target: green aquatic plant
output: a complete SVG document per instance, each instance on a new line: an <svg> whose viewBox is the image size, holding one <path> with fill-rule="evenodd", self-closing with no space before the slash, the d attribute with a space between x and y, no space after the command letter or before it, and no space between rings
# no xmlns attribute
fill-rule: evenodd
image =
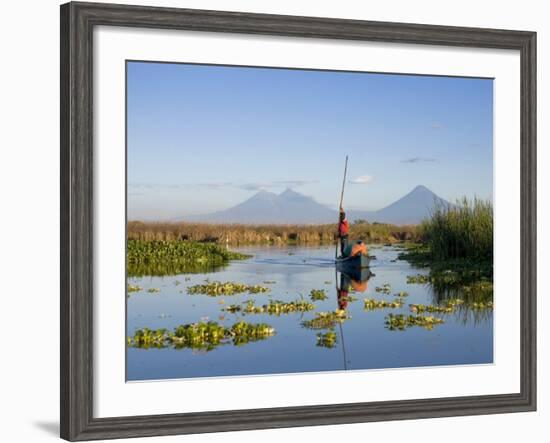
<svg viewBox="0 0 550 443"><path fill-rule="evenodd" d="M409 275L405 278L407 278L407 284L426 284L430 282L430 278L429 275L419 274L415 275Z"/></svg>
<svg viewBox="0 0 550 443"><path fill-rule="evenodd" d="M378 292L385 294L387 294L387 295L391 293L391 286L389 283L385 283L380 287L375 287L375 291Z"/></svg>
<svg viewBox="0 0 550 443"><path fill-rule="evenodd" d="M127 284L127 293L140 292L143 288L138 285Z"/></svg>
<svg viewBox="0 0 550 443"><path fill-rule="evenodd" d="M383 300L368 299L364 299L364 309L367 311L378 309L390 308L394 309L395 308L399 308L403 306L403 302L401 300L397 299L392 302L388 302Z"/></svg>
<svg viewBox="0 0 550 443"><path fill-rule="evenodd" d="M205 272L225 264L231 260L241 260L251 257L244 254L230 251L214 243L206 243L186 241L159 241L127 240L127 263L128 275L136 276L147 275L173 275L185 272Z"/></svg>
<svg viewBox="0 0 550 443"><path fill-rule="evenodd" d="M348 293L347 295L343 295L339 296L338 301L341 302L345 302L350 303L354 302L358 300L358 298Z"/></svg>
<svg viewBox="0 0 550 443"><path fill-rule="evenodd" d="M187 287L187 292L190 294L205 294L211 296L220 296L240 294L246 292L253 294L269 292L270 288L258 285L249 285L241 283L231 282L209 281L204 284L199 284Z"/></svg>
<svg viewBox="0 0 550 443"><path fill-rule="evenodd" d="M161 348L165 346L165 342L167 334L167 330L163 328L162 329L152 330L148 328L143 328L137 330L132 338L128 337L129 344L133 346L146 348L153 347Z"/></svg>
<svg viewBox="0 0 550 443"><path fill-rule="evenodd" d="M160 288L150 288L146 290L148 291L146 292L151 293L159 293L161 292Z"/></svg>
<svg viewBox="0 0 550 443"><path fill-rule="evenodd" d="M172 334L168 334L167 339L170 344L177 348L207 348L218 345L226 337L227 333L226 328L214 321L185 324L177 326Z"/></svg>
<svg viewBox="0 0 550 443"><path fill-rule="evenodd" d="M312 301L322 301L327 299L328 297L325 290L323 289L312 289L309 296Z"/></svg>
<svg viewBox="0 0 550 443"><path fill-rule="evenodd" d="M454 312L454 307L450 305L437 306L435 305L412 304L411 304L410 303L409 307L412 312L419 313L427 312L432 313L450 313Z"/></svg>
<svg viewBox="0 0 550 443"><path fill-rule="evenodd" d="M461 305L465 303L466 302L462 299L458 298L450 298L445 301L445 304L454 308L459 305Z"/></svg>
<svg viewBox="0 0 550 443"><path fill-rule="evenodd" d="M310 329L330 329L334 327L337 323L342 323L346 320L350 318L345 310L339 309L334 310L336 311L326 312L322 312L316 313L313 319L306 320L301 323L303 327Z"/></svg>
<svg viewBox="0 0 550 443"><path fill-rule="evenodd" d="M229 330L229 334L231 337L234 345L241 345L253 341L261 340L268 337L272 336L276 331L269 325L263 323L257 324L252 324L242 321L234 324Z"/></svg>
<svg viewBox="0 0 550 443"><path fill-rule="evenodd" d="M242 305L236 304L231 304L222 309L227 312L234 313L242 312Z"/></svg>
<svg viewBox="0 0 550 443"><path fill-rule="evenodd" d="M469 257L441 259L435 259L428 245L415 245L410 247L408 252L399 257L417 266L430 266L429 274L422 274L407 276L407 284L430 284L437 302L450 296L463 298L468 306L472 303L485 303L492 302L493 296L493 265L492 260L482 260Z"/></svg>
<svg viewBox="0 0 550 443"><path fill-rule="evenodd" d="M286 302L275 300L270 300L269 304L263 306L264 311L271 315L277 315L295 312L306 312L315 309L315 305L309 302L305 301L300 301Z"/></svg>
<svg viewBox="0 0 550 443"><path fill-rule="evenodd" d="M488 281L483 280L475 282L462 286L461 288L464 292L466 296L474 296L478 298L488 298L486 297L492 298L493 292L493 281Z"/></svg>
<svg viewBox="0 0 550 443"><path fill-rule="evenodd" d="M390 330L404 330L414 326L418 326L430 330L436 325L444 323L444 320L440 318L431 316L411 315L406 316L402 314L395 315L391 313L386 316L385 321L386 328Z"/></svg>
<svg viewBox="0 0 550 443"><path fill-rule="evenodd" d="M494 306L492 301L488 301L490 302L473 302L468 304L467 306L475 310L492 309L493 309L493 305Z"/></svg>
<svg viewBox="0 0 550 443"><path fill-rule="evenodd" d="M146 348L161 348L172 347L176 349L182 349L187 348L209 350L213 349L220 345L231 343L235 345L240 345L253 341L262 340L273 335L276 331L271 326L263 323L257 324L253 324L242 321L234 324L230 327L226 327L214 321L205 322L200 322L196 323L184 324L178 326L171 332L163 328L155 330L147 328L137 329L133 337L128 337L127 343L129 347Z"/></svg>
<svg viewBox="0 0 550 443"><path fill-rule="evenodd" d="M404 298L402 297L407 297L409 295L408 292L404 291L401 291L399 292L395 294L393 294L397 297Z"/></svg>
<svg viewBox="0 0 550 443"><path fill-rule="evenodd" d="M316 345L320 347L328 348L330 349L335 347L337 343L337 337L335 332L333 331L328 331L330 332L323 333L319 333L316 335L317 341Z"/></svg>
<svg viewBox="0 0 550 443"><path fill-rule="evenodd" d="M296 312L306 312L315 309L315 305L306 301L299 301L285 302L277 300L270 300L269 304L265 304L261 306L256 306L254 301L250 300L240 305L230 305L224 310L233 313L263 314L262 313L278 316L282 314L286 314Z"/></svg>
<svg viewBox="0 0 550 443"><path fill-rule="evenodd" d="M431 254L434 260L467 259L492 262L493 256L493 206L491 200L472 199L463 198L452 205L444 204L437 204L428 219L424 220L420 227L421 234L430 249Z"/></svg>
<svg viewBox="0 0 550 443"><path fill-rule="evenodd" d="M446 300L443 304L439 305L410 304L409 306L411 311L417 313L427 312L434 313L454 313L459 306L463 306L467 309L478 310L489 310L493 309L493 301L468 302L462 299L454 298Z"/></svg>

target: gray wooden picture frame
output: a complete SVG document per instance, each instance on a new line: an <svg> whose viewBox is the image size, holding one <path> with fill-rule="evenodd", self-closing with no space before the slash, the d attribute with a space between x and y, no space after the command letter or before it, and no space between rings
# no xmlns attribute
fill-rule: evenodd
<svg viewBox="0 0 550 443"><path fill-rule="evenodd" d="M61 109L60 120L61 142L61 275L61 352L60 391L61 437L70 441L304 426L527 411L536 410L536 33L532 32L304 17L88 3L69 3L61 6ZM97 418L93 417L93 172L93 142L92 61L93 29L98 25L289 36L469 47L519 50L521 61L521 268L521 345L520 358L521 376L521 392L495 395L342 404L158 415Z"/></svg>

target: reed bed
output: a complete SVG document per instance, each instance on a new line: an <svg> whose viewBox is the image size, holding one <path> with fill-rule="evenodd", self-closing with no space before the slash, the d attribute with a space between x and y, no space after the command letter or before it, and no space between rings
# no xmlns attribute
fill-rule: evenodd
<svg viewBox="0 0 550 443"><path fill-rule="evenodd" d="M446 206L440 205L436 206L430 218L421 223L420 229L423 239L428 243L432 257L436 260L465 259L471 259L483 261L492 261L493 255L493 207L491 202L487 200L462 198L454 206Z"/></svg>
<svg viewBox="0 0 550 443"><path fill-rule="evenodd" d="M336 240L336 222L332 224L310 225L258 225L191 223L186 222L172 223L129 221L127 227L127 235L129 240L155 241L177 241L186 240L198 242L208 242L229 245L277 244L281 245L292 244L310 245L331 244ZM399 226L375 223L360 222L350 224L350 238L360 238L367 242L374 243L391 243L399 241L417 241L419 238L416 226Z"/></svg>

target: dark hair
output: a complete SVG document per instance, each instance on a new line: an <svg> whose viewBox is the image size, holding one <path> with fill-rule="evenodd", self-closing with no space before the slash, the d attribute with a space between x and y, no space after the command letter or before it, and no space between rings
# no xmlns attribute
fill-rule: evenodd
<svg viewBox="0 0 550 443"><path fill-rule="evenodd" d="M340 211L340 220L343 221L345 219L346 215L344 211Z"/></svg>

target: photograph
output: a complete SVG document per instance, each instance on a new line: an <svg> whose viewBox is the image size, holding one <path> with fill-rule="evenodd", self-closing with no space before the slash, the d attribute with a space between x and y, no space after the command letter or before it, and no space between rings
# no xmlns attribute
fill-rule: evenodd
<svg viewBox="0 0 550 443"><path fill-rule="evenodd" d="M128 60L126 64L127 223L126 381L382 369L493 363L493 79L267 67L214 65Z"/></svg>

